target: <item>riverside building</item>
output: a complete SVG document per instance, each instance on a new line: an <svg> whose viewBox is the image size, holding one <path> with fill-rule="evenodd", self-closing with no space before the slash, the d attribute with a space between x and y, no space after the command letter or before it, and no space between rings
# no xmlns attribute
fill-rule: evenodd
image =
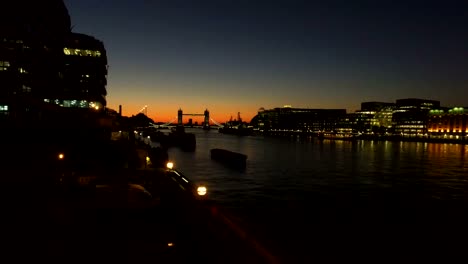
<svg viewBox="0 0 468 264"><path fill-rule="evenodd" d="M334 131L340 120L346 113L346 109L320 109L298 108L294 108L290 106L284 106L266 110L262 108L259 110L258 115L254 118L260 131L277 131L275 130L304 132L309 133L316 132L325 132Z"/></svg>
<svg viewBox="0 0 468 264"><path fill-rule="evenodd" d="M71 24L70 17L62 0L41 1L25 0L17 0L1 8L5 23L0 23L0 118L10 117L28 116L32 118L41 116L41 110L48 108L47 105L99 111L106 107L107 64L106 52L102 42L90 36L71 32Z"/></svg>

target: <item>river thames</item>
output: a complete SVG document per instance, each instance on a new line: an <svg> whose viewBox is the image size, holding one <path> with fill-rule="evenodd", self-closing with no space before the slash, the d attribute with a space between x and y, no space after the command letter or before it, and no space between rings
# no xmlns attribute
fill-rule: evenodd
<svg viewBox="0 0 468 264"><path fill-rule="evenodd" d="M187 129L187 132L196 133L197 145L195 152L184 152L175 147L169 150L170 159L174 161L176 168L195 181L203 183L208 187L210 197L222 207L230 211L237 221L244 226L276 255L292 263L308 263L315 260L322 262L334 262L348 253L353 260L364 258L372 252L378 255L378 261L389 259L400 261L412 257L421 260L425 258L432 259L431 250L447 246L457 252L456 248L464 246L465 242L450 244L458 239L467 240L464 226L468 213L468 145L407 142L337 141L288 138L241 137L219 133L215 130ZM209 151L213 148L222 148L248 155L246 170L236 170L212 160Z"/></svg>

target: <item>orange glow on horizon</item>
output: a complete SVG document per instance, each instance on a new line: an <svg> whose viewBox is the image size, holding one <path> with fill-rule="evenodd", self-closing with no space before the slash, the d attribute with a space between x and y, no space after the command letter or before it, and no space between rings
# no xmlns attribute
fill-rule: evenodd
<svg viewBox="0 0 468 264"><path fill-rule="evenodd" d="M237 119L237 112L240 112L242 120L249 123L253 117L257 115L257 109L248 111L230 107L212 107L214 108L206 107L210 112L210 117L220 123L228 122L230 118ZM180 107L168 106L152 107L150 104L147 109L147 115L156 122L167 122L176 119L175 122L177 122L177 112ZM122 104L122 116L128 116L137 115L142 108L141 105L130 104L126 105ZM181 107L185 115L186 114L201 114L205 111L205 107L195 107ZM194 123L197 122L200 124L204 118L203 116L189 116L183 115L183 122L186 123L191 118ZM107 107L116 111L119 109L119 105L115 104L109 103Z"/></svg>

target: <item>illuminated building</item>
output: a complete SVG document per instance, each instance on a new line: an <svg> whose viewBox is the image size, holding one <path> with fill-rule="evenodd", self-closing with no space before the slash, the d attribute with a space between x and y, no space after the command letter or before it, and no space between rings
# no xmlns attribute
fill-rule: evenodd
<svg viewBox="0 0 468 264"><path fill-rule="evenodd" d="M392 121L393 113L395 109L395 106L387 106L382 108L376 113L375 118L375 119L379 126L384 128L387 129L391 128L392 126Z"/></svg>
<svg viewBox="0 0 468 264"><path fill-rule="evenodd" d="M384 108L388 107L392 107L396 105L394 103L380 102L362 102L361 105L361 111L372 111L377 112Z"/></svg>
<svg viewBox="0 0 468 264"><path fill-rule="evenodd" d="M334 131L340 120L346 113L346 109L319 109L297 108L293 108L290 106L285 106L285 107L266 110L262 108L259 111L257 117L253 118L256 120L258 128L261 130L286 130L291 131L314 132Z"/></svg>
<svg viewBox="0 0 468 264"><path fill-rule="evenodd" d="M398 109L405 109L409 110L413 109L422 110L429 110L437 108L441 107L440 106L440 101L422 99L412 98L409 98L405 99L400 99L396 100L396 105Z"/></svg>
<svg viewBox="0 0 468 264"><path fill-rule="evenodd" d="M61 88L59 93L52 94L47 97L50 101L64 107L93 108L98 110L103 108L106 104L107 66L106 52L102 42L92 37L83 34L71 33L65 39L61 54L62 62L60 71L58 73Z"/></svg>
<svg viewBox="0 0 468 264"><path fill-rule="evenodd" d="M387 113L389 109L394 109L394 103L378 102L364 102L360 104L362 109L353 113L349 113L341 119L339 125L336 130L337 133L347 134L351 133L358 134L369 134L377 132L384 132L387 127L388 123L388 118L390 118L389 124L391 124L391 111L389 117ZM379 129L383 126L383 129Z"/></svg>
<svg viewBox="0 0 468 264"><path fill-rule="evenodd" d="M424 136L427 132L428 113L432 109L440 108L440 102L438 101L421 99L410 98L408 99L400 99L396 101L396 107L393 113L392 118L392 125L394 130L394 134L398 135L407 136Z"/></svg>
<svg viewBox="0 0 468 264"><path fill-rule="evenodd" d="M468 107L455 107L450 109L434 109L429 111L428 132L431 137L449 139L465 139L468 133Z"/></svg>
<svg viewBox="0 0 468 264"><path fill-rule="evenodd" d="M71 21L67 10L62 0L35 1L29 0L18 0L2 7L2 16L8 23L0 23L0 80L2 88L0 92L0 116L40 115L40 109L49 103L65 107L103 109L106 104L106 92L107 62L105 49L102 43L92 37L71 32Z"/></svg>

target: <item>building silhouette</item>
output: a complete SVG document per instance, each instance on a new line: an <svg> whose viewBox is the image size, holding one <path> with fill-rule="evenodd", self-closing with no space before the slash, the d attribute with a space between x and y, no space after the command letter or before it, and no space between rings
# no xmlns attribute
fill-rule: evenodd
<svg viewBox="0 0 468 264"><path fill-rule="evenodd" d="M265 131L282 129L280 130L288 130L308 132L315 132L334 131L340 120L346 113L346 109L320 109L298 108L293 108L288 106L266 110L262 108L259 110L258 114L254 119L259 129Z"/></svg>
<svg viewBox="0 0 468 264"><path fill-rule="evenodd" d="M102 110L106 107L107 64L106 52L102 42L90 36L72 32L70 17L62 0L35 1L31 0L18 0L2 6L3 23L0 23L0 80L2 89L0 89L0 110L2 118L11 117L16 119L25 118L35 119L44 117L44 112L55 107L83 109L98 111Z"/></svg>

